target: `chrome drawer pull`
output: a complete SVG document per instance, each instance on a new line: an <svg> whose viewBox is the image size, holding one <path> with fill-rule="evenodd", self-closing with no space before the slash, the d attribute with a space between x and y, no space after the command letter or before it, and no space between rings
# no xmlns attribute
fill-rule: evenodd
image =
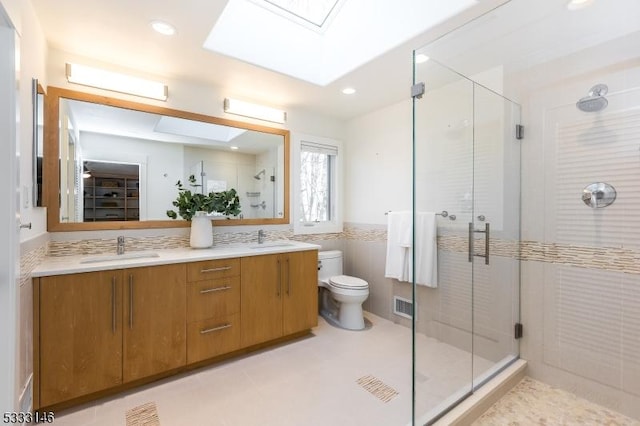
<svg viewBox="0 0 640 426"><path fill-rule="evenodd" d="M207 329L202 330L201 329L200 334L206 334L212 332L221 330L226 329L232 327L232 324L226 324L224 325L215 327Z"/></svg>
<svg viewBox="0 0 640 426"><path fill-rule="evenodd" d="M212 288L200 290L200 294L204 294L214 292L223 291L231 289L231 287L229 286L226 286L222 287Z"/></svg>
<svg viewBox="0 0 640 426"><path fill-rule="evenodd" d="M226 266L224 267L213 268L207 269L203 269L202 268L201 273L206 273L223 271L228 270L233 268L230 266Z"/></svg>

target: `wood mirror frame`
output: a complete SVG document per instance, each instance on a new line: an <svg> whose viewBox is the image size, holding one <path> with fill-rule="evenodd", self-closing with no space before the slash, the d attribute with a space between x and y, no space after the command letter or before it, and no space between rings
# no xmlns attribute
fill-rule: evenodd
<svg viewBox="0 0 640 426"><path fill-rule="evenodd" d="M43 193L44 204L47 208L47 228L48 232L73 231L166 228L189 227L191 222L180 220L116 221L60 223L60 182L59 145L60 133L58 124L61 98L88 102L115 107L228 126L283 136L284 141L283 158L284 177L283 182L283 216L275 218L215 220L214 226L260 225L281 224L289 224L289 207L290 169L289 164L290 132L286 130L225 119L152 105L54 87L48 87L45 95L44 128Z"/></svg>

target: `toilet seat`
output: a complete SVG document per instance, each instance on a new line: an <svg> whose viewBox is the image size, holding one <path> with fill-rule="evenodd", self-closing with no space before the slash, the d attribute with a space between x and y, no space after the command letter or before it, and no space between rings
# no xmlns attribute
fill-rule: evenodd
<svg viewBox="0 0 640 426"><path fill-rule="evenodd" d="M329 286L337 289L352 290L368 290L368 284L366 281L359 278L345 275L339 275L337 276L333 276L329 278Z"/></svg>

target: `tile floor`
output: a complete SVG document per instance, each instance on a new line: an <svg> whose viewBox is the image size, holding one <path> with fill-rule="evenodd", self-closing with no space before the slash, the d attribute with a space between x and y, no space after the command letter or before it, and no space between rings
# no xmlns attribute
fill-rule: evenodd
<svg viewBox="0 0 640 426"><path fill-rule="evenodd" d="M131 423L127 426L254 426L315 426L407 426L411 420L411 330L367 313L367 317L374 324L370 330L359 332L336 329L319 317L319 325L310 336L285 344L153 383L112 397L99 400L56 415L55 424L59 426L125 426L127 415L131 419L137 410L146 411L146 422ZM527 425L609 425L640 426L640 422L626 417L530 378L526 378L475 422L474 426ZM417 407L419 414L437 410L444 400L461 391L468 380L470 355L464 351L419 334L416 339L418 356ZM476 357L473 361L480 372L490 368L493 363ZM371 385L369 391L357 383L358 379ZM381 388L383 393L375 396Z"/></svg>
<svg viewBox="0 0 640 426"><path fill-rule="evenodd" d="M585 400L565 391L553 387L541 382L526 377L512 389L477 420L473 424L473 426L509 426L550 425L577 426L597 426L601 425L614 426L640 426L640 422Z"/></svg>
<svg viewBox="0 0 640 426"><path fill-rule="evenodd" d="M57 414L55 425L110 426L126 425L125 414L134 408L152 402L156 405L160 426L184 425L231 426L273 425L406 426L411 420L411 330L367 313L373 328L358 332L337 329L319 318L319 325L309 337L167 379L109 398L103 399ZM417 385L420 402L418 409L428 411L463 386L468 377L469 353L420 335L416 341L422 358ZM398 393L386 403L356 382L369 375ZM477 358L474 362L488 366L490 362Z"/></svg>

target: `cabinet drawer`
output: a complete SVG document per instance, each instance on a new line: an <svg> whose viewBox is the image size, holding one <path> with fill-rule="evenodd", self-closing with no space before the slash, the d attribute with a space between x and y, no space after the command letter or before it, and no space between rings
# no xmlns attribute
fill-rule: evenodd
<svg viewBox="0 0 640 426"><path fill-rule="evenodd" d="M240 276L195 282L187 283L187 321L190 322L204 320L210 318L221 318L239 312L240 308Z"/></svg>
<svg viewBox="0 0 640 426"><path fill-rule="evenodd" d="M212 319L190 323L187 327L187 363L192 363L204 360L219 355L233 351L240 348L240 339L239 312L228 316L224 318Z"/></svg>
<svg viewBox="0 0 640 426"><path fill-rule="evenodd" d="M187 281L192 282L227 277L236 276L240 274L240 258L234 258L232 259L226 259L212 260L189 263L187 266Z"/></svg>

